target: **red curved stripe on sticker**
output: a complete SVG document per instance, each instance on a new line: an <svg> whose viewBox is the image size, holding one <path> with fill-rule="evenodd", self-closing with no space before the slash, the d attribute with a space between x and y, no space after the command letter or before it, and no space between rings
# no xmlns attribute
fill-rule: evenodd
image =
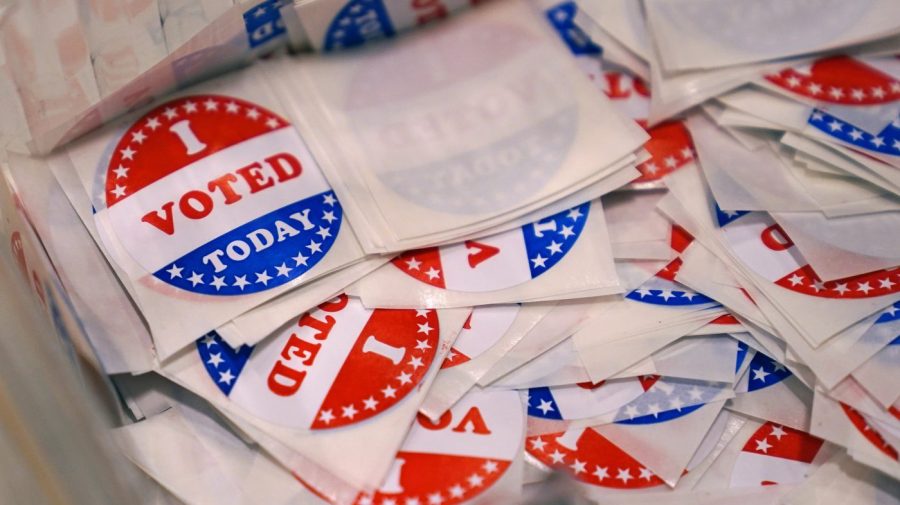
<svg viewBox="0 0 900 505"><path fill-rule="evenodd" d="M671 237L671 245L672 249L679 253L681 253L693 242L694 238L690 233L679 225L676 224L672 226Z"/></svg>
<svg viewBox="0 0 900 505"><path fill-rule="evenodd" d="M740 324L740 322L733 315L729 314L725 314L718 317L710 322L709 324L731 325Z"/></svg>
<svg viewBox="0 0 900 505"><path fill-rule="evenodd" d="M654 487L664 485L663 481L643 466L631 456L592 429L586 428L577 441L575 451L557 442L563 433L527 437L526 442L526 451L547 466L562 470L582 482L597 486L620 489L637 489Z"/></svg>
<svg viewBox="0 0 900 505"><path fill-rule="evenodd" d="M197 95L184 97L167 102L153 109L132 124L116 145L109 162L105 190L106 204L111 206L156 181L203 158L257 136L289 126L286 120L268 109L234 97L215 95ZM202 150L186 147L185 136L191 137L188 142L202 146ZM119 177L119 173L127 173L127 184Z"/></svg>
<svg viewBox="0 0 900 505"><path fill-rule="evenodd" d="M600 381L595 383L589 381L576 383L578 387L589 390L593 390L599 388L605 383L605 379Z"/></svg>
<svg viewBox="0 0 900 505"><path fill-rule="evenodd" d="M305 488L317 497L326 502L332 502L328 498L317 489L305 481L297 472L291 471L291 475Z"/></svg>
<svg viewBox="0 0 900 505"><path fill-rule="evenodd" d="M893 406L889 407L888 412L894 417L899 420L900 420L900 411L897 407L892 405Z"/></svg>
<svg viewBox="0 0 900 505"><path fill-rule="evenodd" d="M900 98L900 82L874 68L848 56L836 56L818 60L813 63L808 75L793 68L785 69L778 73L767 75L766 79L789 92L828 103L851 105L871 105L888 103Z"/></svg>
<svg viewBox="0 0 900 505"><path fill-rule="evenodd" d="M649 390L661 377L660 375L646 375L640 376L638 378L644 390L645 391Z"/></svg>
<svg viewBox="0 0 900 505"><path fill-rule="evenodd" d="M445 284L440 255L439 248L435 247L405 252L392 260L393 264L402 271L418 280L439 288L445 288Z"/></svg>
<svg viewBox="0 0 900 505"><path fill-rule="evenodd" d="M655 181L685 165L693 161L695 156L691 138L682 121L670 121L662 123L650 128L646 128L646 122L638 121L645 128L650 136L649 140L645 143L644 148L651 154L652 158L636 166L642 175L633 182L642 182Z"/></svg>
<svg viewBox="0 0 900 505"><path fill-rule="evenodd" d="M311 429L333 428L355 423L373 417L395 405L414 389L423 378L433 360L439 341L438 319L436 311L375 309L367 321L323 402Z"/></svg>
<svg viewBox="0 0 900 505"><path fill-rule="evenodd" d="M808 264L774 282L778 285L795 292L818 297L840 299L862 299L888 295L900 292L900 270L895 269L877 271L827 282L822 282Z"/></svg>
<svg viewBox="0 0 900 505"><path fill-rule="evenodd" d="M883 453L892 459L898 461L898 453L896 449L888 443L885 440L879 432L873 428L857 410L842 402L839 402L845 414L860 433L873 445Z"/></svg>
<svg viewBox="0 0 900 505"><path fill-rule="evenodd" d="M451 455L418 453L401 451L397 454L395 465L400 464L396 475L389 475L386 483L374 495L362 494L355 500L355 505L370 505L388 503L404 504L408 503L452 505L470 500L490 488L508 469L512 462L503 460Z"/></svg>
<svg viewBox="0 0 900 505"><path fill-rule="evenodd" d="M447 356L441 365L441 369L451 368L469 361L472 359L452 346Z"/></svg>
<svg viewBox="0 0 900 505"><path fill-rule="evenodd" d="M769 421L757 429L747 441L741 451L807 463L811 463L823 445L824 440L802 431L779 425Z"/></svg>

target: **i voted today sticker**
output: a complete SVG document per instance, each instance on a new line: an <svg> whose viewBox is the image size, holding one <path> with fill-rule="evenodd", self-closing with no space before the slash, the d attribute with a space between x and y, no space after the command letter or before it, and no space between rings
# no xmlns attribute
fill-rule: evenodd
<svg viewBox="0 0 900 505"><path fill-rule="evenodd" d="M602 381L598 384L582 383L571 385L529 388L528 393L528 415L549 419L570 420L587 418L604 414L620 408L642 395L655 381L630 377L630 378Z"/></svg>
<svg viewBox="0 0 900 505"><path fill-rule="evenodd" d="M392 260L393 265L418 280L435 287L459 291L478 292L492 291L515 286L542 275L561 262L583 234L591 204L585 203L521 227L477 240L470 240L463 243L406 252Z"/></svg>
<svg viewBox="0 0 900 505"><path fill-rule="evenodd" d="M296 324L254 347L244 346L234 350L213 332L197 341L198 356L212 381L229 399L261 419L292 428L317 430L350 425L374 417L399 403L417 387L431 366L439 343L438 313L433 310L410 310L366 309L358 299L341 295L299 318Z"/></svg>
<svg viewBox="0 0 900 505"><path fill-rule="evenodd" d="M865 299L894 294L900 291L900 273L896 270L881 270L846 278L823 282L816 274L786 233L768 214L763 212L723 211L716 205L715 210L717 222L736 256L757 274L781 288L812 297L838 299Z"/></svg>
<svg viewBox="0 0 900 505"><path fill-rule="evenodd" d="M581 428L564 432L527 437L526 450L528 454L547 467L559 469L571 475L580 482L606 488L621 489L637 489L650 488L664 485L664 481L633 457L596 431L590 428Z"/></svg>
<svg viewBox="0 0 900 505"><path fill-rule="evenodd" d="M141 267L163 282L186 291L208 295L238 295L264 291L288 283L306 273L325 257L337 238L342 222L342 209L298 133L285 119L265 108L242 99L219 95L195 95L174 99L148 112L125 131L111 154L105 176L104 199L109 226L124 249Z"/></svg>

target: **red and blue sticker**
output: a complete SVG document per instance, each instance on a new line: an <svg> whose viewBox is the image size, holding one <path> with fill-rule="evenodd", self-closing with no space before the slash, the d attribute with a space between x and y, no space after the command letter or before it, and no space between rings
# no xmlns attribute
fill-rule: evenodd
<svg viewBox="0 0 900 505"><path fill-rule="evenodd" d="M808 264L790 238L778 224L765 212L724 211L715 203L714 210L716 220L731 248L740 260L758 275L782 288L811 297L837 299L866 299L893 294L900 291L900 270L881 270L846 278L823 282Z"/></svg>
<svg viewBox="0 0 900 505"><path fill-rule="evenodd" d="M391 261L394 265L407 274L429 285L444 289L473 292L493 291L514 286L535 278L550 270L562 260L577 242L585 228L591 203L585 203L516 229L490 236L483 239L466 241L460 244L429 248L406 252Z"/></svg>
<svg viewBox="0 0 900 505"><path fill-rule="evenodd" d="M638 377L641 389L631 400L627 400L612 408L614 422L621 424L654 424L673 420L688 414L700 408L705 404L718 398L728 385L680 378L662 378L656 375ZM558 420L568 420L567 413L571 412L576 417L591 417L583 414L588 409L583 405L577 405L575 394L581 395L582 404L591 396L590 388L582 386L587 392L580 392L569 388L564 395L562 389L545 387L531 388L528 392L528 414L533 417ZM597 410L598 415L604 413Z"/></svg>
<svg viewBox="0 0 900 505"><path fill-rule="evenodd" d="M292 428L316 430L346 426L372 418L396 405L416 390L432 365L439 343L439 321L435 310L408 310L366 309L358 299L341 295L300 316L294 325L253 347L230 348L214 331L196 342L198 357L214 385L234 403L258 418Z"/></svg>
<svg viewBox="0 0 900 505"><path fill-rule="evenodd" d="M148 112L125 131L114 148L106 170L104 192L107 222L119 243L139 265L162 282L189 292L217 296L239 295L260 292L289 283L309 271L329 253L340 231L343 215L340 205L301 138L284 118L265 108L242 99L219 95L195 95L174 99Z"/></svg>

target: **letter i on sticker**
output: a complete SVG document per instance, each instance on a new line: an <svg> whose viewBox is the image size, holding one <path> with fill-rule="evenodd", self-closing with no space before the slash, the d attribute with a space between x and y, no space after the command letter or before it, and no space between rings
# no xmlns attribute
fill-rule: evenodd
<svg viewBox="0 0 900 505"><path fill-rule="evenodd" d="M263 107L237 98L217 95L187 96L162 104L133 123L117 143L106 168L104 195L112 231L135 261L161 281L191 292L210 295L236 295L260 292L288 283L312 269L332 248L343 220L341 207L300 137L286 120Z"/></svg>

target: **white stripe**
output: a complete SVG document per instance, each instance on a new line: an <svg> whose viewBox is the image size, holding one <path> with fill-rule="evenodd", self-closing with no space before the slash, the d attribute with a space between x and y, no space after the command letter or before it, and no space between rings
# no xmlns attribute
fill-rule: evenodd
<svg viewBox="0 0 900 505"><path fill-rule="evenodd" d="M326 396L329 392L338 373L345 362L360 333L367 322L370 314L357 299L350 299L347 306L337 313L317 312L316 317L323 320L326 314L333 316L337 321L315 357L313 367L309 369L298 391L293 395L285 397L272 393L267 386L268 376L292 332L296 332L301 339L311 342L317 341L311 336L318 331L308 327L293 326L276 338L269 339L254 350L230 395L231 399L260 417L281 424L299 428L309 428ZM334 411L335 418L340 418L341 411Z"/></svg>
<svg viewBox="0 0 900 505"><path fill-rule="evenodd" d="M772 481L781 484L798 484L803 481L810 470L810 465L804 462L750 452L741 451L733 468L731 479L731 487L760 486L762 481Z"/></svg>
<svg viewBox="0 0 900 505"><path fill-rule="evenodd" d="M498 289L516 285L531 279L531 275L525 248L524 238L520 227L512 230L477 241L497 248L501 251L473 267L469 263L470 250L462 243L439 248L446 289L480 292ZM477 253L479 251L473 248L471 252Z"/></svg>
<svg viewBox="0 0 900 505"><path fill-rule="evenodd" d="M312 195L329 190L328 185L305 145L295 130L288 127L258 136L210 155L174 172L116 203L107 211L110 223L120 242L141 266L152 273L166 266L174 260L236 227L267 213ZM214 207L211 213L203 219L194 220L183 217L178 208L178 199L186 192L192 190L206 191L209 181L277 153L291 153L302 163L303 171L300 176L252 195L248 191L245 182L239 177L233 186L244 198L231 205L225 205L223 195L217 190L212 196ZM174 201L173 216L175 233L169 236L154 226L141 220L147 212L159 211L163 216L162 207L168 201Z"/></svg>

